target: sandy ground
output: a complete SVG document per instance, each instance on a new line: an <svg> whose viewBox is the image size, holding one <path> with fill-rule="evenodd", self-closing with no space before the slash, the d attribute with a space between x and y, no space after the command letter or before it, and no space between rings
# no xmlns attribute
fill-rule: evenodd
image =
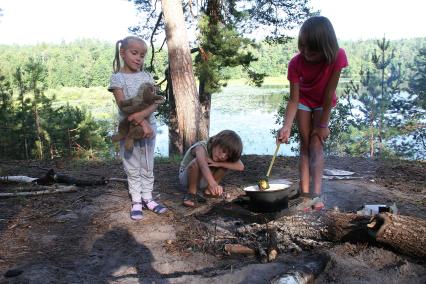
<svg viewBox="0 0 426 284"><path fill-rule="evenodd" d="M209 210L219 201L211 200L194 210L181 206L182 194L178 185L178 161L157 161L155 168L155 196L171 209L162 216L146 211L142 221L134 222L129 217L130 203L125 182L110 182L106 185L79 187L77 192L28 197L0 198L0 283L269 283L275 276L288 272L301 265L308 266L326 253L329 262L317 279L315 283L424 283L426 278L426 265L424 260L410 258L383 248L361 244L337 243L325 248L304 250L296 255L283 253L274 261L269 263L260 263L256 257L230 256L218 248L208 249L203 246L203 226L209 222ZM328 158L325 167L356 172L351 180L324 180L324 192L327 209L338 209L345 212L353 212L365 204L396 204L400 214L426 219L425 175L426 167L423 162L384 161L350 158ZM37 161L0 161L0 175L21 175L41 177L51 168L58 172L85 179L126 178L119 161L80 163L68 161L43 162ZM228 174L222 183L234 199L244 195L243 187L254 184L264 174L270 161L271 156L244 156L245 172ZM297 184L297 162L296 158L278 157L272 172L272 178L285 178ZM1 192L13 192L38 188L33 185L0 183Z"/></svg>

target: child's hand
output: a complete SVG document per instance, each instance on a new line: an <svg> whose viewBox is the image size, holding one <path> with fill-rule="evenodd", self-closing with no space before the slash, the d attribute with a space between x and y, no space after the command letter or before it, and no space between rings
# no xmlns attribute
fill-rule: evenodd
<svg viewBox="0 0 426 284"><path fill-rule="evenodd" d="M279 131L278 133L277 142L284 143L288 143L291 132L291 128L285 127L287 126L283 126Z"/></svg>
<svg viewBox="0 0 426 284"><path fill-rule="evenodd" d="M139 124L141 125L142 121L146 118L144 117L143 117L141 112L136 112L128 116L128 120L132 122L136 122L134 123Z"/></svg>
<svg viewBox="0 0 426 284"><path fill-rule="evenodd" d="M145 118L140 124L142 127L144 134L143 133L143 138L150 138L154 136L154 132L152 128Z"/></svg>
<svg viewBox="0 0 426 284"><path fill-rule="evenodd" d="M208 189L213 195L217 196L221 196L223 193L223 187L221 185L217 184L212 186L209 185Z"/></svg>
<svg viewBox="0 0 426 284"><path fill-rule="evenodd" d="M322 143L327 139L330 133L330 131L328 127L327 128L323 128L315 127L313 131L312 132L311 136L317 135L320 139Z"/></svg>
<svg viewBox="0 0 426 284"><path fill-rule="evenodd" d="M209 167L220 167L220 163L219 162L215 162L213 159L209 158L207 158L207 162Z"/></svg>

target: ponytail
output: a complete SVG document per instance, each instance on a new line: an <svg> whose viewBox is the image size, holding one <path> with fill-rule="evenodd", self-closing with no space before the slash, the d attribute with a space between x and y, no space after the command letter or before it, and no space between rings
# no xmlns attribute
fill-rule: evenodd
<svg viewBox="0 0 426 284"><path fill-rule="evenodd" d="M122 45L122 40L118 40L116 43L115 52L115 54L113 62L113 72L115 73L119 72L119 71L121 67L120 56L119 52L120 46L121 43Z"/></svg>

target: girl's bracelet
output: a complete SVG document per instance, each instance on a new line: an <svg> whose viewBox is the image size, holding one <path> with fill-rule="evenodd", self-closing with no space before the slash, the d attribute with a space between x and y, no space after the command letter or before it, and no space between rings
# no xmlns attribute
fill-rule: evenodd
<svg viewBox="0 0 426 284"><path fill-rule="evenodd" d="M328 128L328 125L326 124L320 123L316 125L318 128Z"/></svg>

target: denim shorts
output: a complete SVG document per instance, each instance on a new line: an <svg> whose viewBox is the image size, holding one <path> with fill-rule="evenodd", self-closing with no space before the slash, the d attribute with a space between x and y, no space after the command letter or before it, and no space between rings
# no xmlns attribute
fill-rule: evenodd
<svg viewBox="0 0 426 284"><path fill-rule="evenodd" d="M323 109L323 107L319 107L313 108L307 106L301 103L299 103L298 106L298 110L302 110L310 112L315 111L322 111Z"/></svg>
<svg viewBox="0 0 426 284"><path fill-rule="evenodd" d="M189 183L188 182L188 167L184 168L180 168L179 173L179 179L180 183L183 187L187 188ZM198 188L203 189L208 187L208 183L207 182L203 176L202 175L198 184Z"/></svg>

